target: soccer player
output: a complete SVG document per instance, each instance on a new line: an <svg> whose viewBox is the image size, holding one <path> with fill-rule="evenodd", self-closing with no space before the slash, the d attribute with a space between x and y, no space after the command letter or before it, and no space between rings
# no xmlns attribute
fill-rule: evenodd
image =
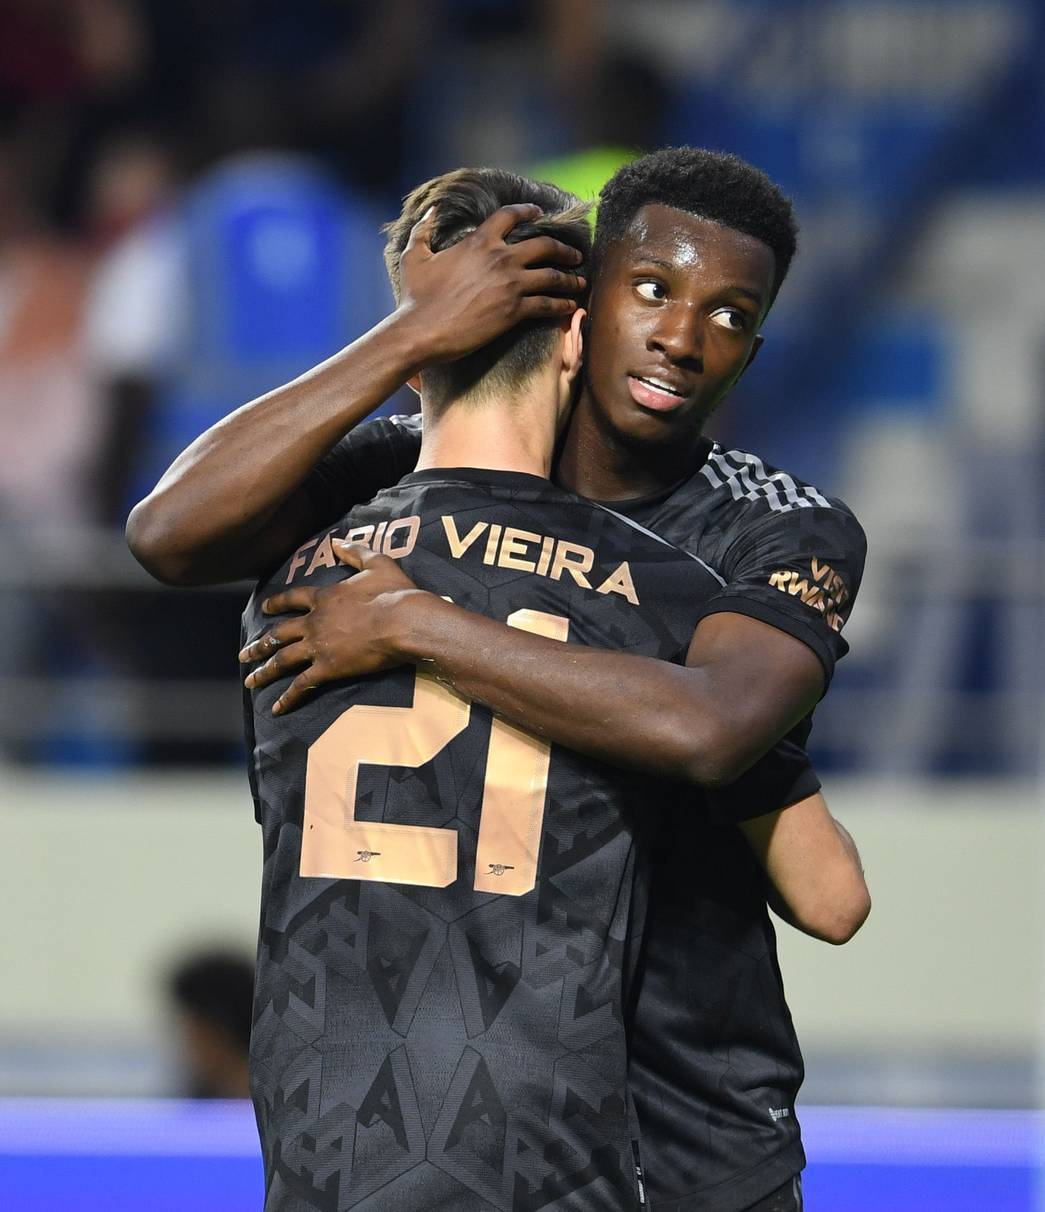
<svg viewBox="0 0 1045 1212"><path fill-rule="evenodd" d="M377 667L420 654L462 690L582 751L708 784L726 782L805 713L827 685L863 562L863 535L845 507L749 455L723 451L701 437L704 422L755 354L761 325L795 249L790 207L763 175L730 157L677 148L644 158L619 173L603 195L585 379L556 473L559 479L659 529L709 560L726 582L697 629L696 664L687 670L626 655L591 651L566 664L545 644L459 610L408 592L399 571L372 553L364 575L315 596L312 612L266 639L276 664L261 679L295 668L282 642L310 658L304 676L282 700L292 706L304 684L323 682L342 667ZM363 427L322 463L326 450L415 369L486 341L519 314L568 312L571 302L548 293L572 285L566 272L532 269L524 245L506 246L503 234L520 215L497 215L456 247L432 254L424 223L403 258L403 304L393 317L309 376L243 408L193 446L130 519L129 535L141 558L165 579L187 582L238 575L272 562L348 497L360 499L411 468L418 440L406 426L385 422ZM784 1209L803 1161L793 1105L802 1065L778 975L763 872L735 829L695 810L680 817L657 879L633 1030L633 1086L639 1102L654 1206L738 1212L773 1196ZM853 851L828 817L807 768L778 790L792 747L784 741L731 791L729 813L740 817L799 800L794 806L742 826L772 877L784 912L809 931L842 942L861 922L868 905ZM779 780L772 796L760 780L767 767Z"/></svg>
<svg viewBox="0 0 1045 1212"><path fill-rule="evenodd" d="M422 671L409 668L332 685L291 715L273 717L276 688L256 687L248 713L252 790L265 841L262 919L251 1051L252 1085L266 1163L267 1212L297 1209L635 1209L640 1203L635 1124L627 1090L624 1002L629 940L644 915L631 896L664 810L686 808L679 784L633 776L514 728ZM684 661L703 604L721 590L721 580L702 563L628 520L552 485L547 478L580 365L582 310L560 321L525 323L471 357L421 372L423 435L416 471L305 542L259 584L245 615L245 637L253 642L268 624L261 604L275 593L292 610L301 586L334 585L347 576L333 554L335 538L359 542L403 566L423 589L555 642L557 659L568 661L577 646L612 647L666 661ZM450 245L507 202L539 201L545 216L515 235L552 234L584 251L588 235L584 210L571 195L494 170L462 170L418 187L389 231L388 262L394 280L411 228L429 204L437 207L436 246Z"/></svg>

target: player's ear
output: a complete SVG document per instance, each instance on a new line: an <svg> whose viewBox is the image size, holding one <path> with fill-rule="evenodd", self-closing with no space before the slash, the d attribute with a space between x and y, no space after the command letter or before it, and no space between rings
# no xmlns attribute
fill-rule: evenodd
<svg viewBox="0 0 1045 1212"><path fill-rule="evenodd" d="M564 369L570 382L574 380L579 372L582 363L584 339L583 335L586 313L583 308L579 308L570 317L569 326L564 335L563 358Z"/></svg>

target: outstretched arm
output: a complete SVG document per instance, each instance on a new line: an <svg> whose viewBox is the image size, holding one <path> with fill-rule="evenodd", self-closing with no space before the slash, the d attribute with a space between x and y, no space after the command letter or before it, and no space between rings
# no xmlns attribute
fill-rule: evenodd
<svg viewBox="0 0 1045 1212"><path fill-rule="evenodd" d="M833 818L822 795L816 794L791 806L739 824L770 882L769 904L780 917L805 933L838 946L852 939L870 914L871 901L857 848L847 830Z"/></svg>
<svg viewBox="0 0 1045 1212"><path fill-rule="evenodd" d="M297 380L246 404L205 432L177 458L151 493L133 509L127 524L127 541L138 561L159 580L178 585L217 583L260 574L327 519L316 519L302 482L334 444L425 365L457 358L495 338L522 320L568 314L577 308L572 295L582 283L570 269L581 259L578 251L547 236L507 244L504 237L517 223L537 217L540 208L524 203L500 209L460 243L434 254L430 246L433 218L430 214L416 226L403 256L403 298L397 310L362 337Z"/></svg>
<svg viewBox="0 0 1045 1212"><path fill-rule="evenodd" d="M335 544L342 560L361 570L357 575L322 589L296 588L274 596L264 605L267 613L306 612L281 621L240 655L243 661L267 660L246 681L252 687L265 685L296 670L303 670L276 703L277 713L294 708L316 684L410 663L432 672L464 696L487 704L499 714L557 743L598 758L709 786L728 784L752 764L812 709L822 692L824 675L820 662L802 642L758 620L729 612L709 616L697 627L685 667L647 657L563 644L514 629L417 589L394 560L356 545Z"/></svg>

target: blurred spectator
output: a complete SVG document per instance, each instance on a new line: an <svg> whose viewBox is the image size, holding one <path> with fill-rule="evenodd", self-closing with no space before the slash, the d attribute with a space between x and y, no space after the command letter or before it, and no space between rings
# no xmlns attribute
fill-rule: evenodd
<svg viewBox="0 0 1045 1212"><path fill-rule="evenodd" d="M538 158L562 155L587 141L592 89L603 51L602 6L597 0L571 0L570 4L546 0L441 0L436 36L414 86L409 127L409 175L412 183L461 164L493 164L522 170Z"/></svg>
<svg viewBox="0 0 1045 1212"><path fill-rule="evenodd" d="M343 192L310 159L288 155L240 154L215 167L185 191L175 192L172 160L159 140L141 136L115 143L96 169L91 208L92 230L119 237L103 251L89 296L85 342L99 397L98 520L121 529L128 507L151 489L166 466L201 432L241 403L317 363L381 317L390 298L382 265L379 217L364 201ZM157 763L223 761L238 748L226 733L168 736L171 707L160 685L193 678L210 683L217 702L224 683L231 708L236 687L234 656L243 594L235 590L227 594L173 595L153 588L96 592L90 612L93 645L143 691L134 713L140 739L139 755Z"/></svg>
<svg viewBox="0 0 1045 1212"><path fill-rule="evenodd" d="M21 145L46 218L67 229L79 225L93 163L103 142L114 130L132 121L141 121L157 109L151 69L150 40L142 6L132 0L8 0L0 14L0 96L0 119Z"/></svg>
<svg viewBox="0 0 1045 1212"><path fill-rule="evenodd" d="M530 174L541 180L548 180L586 200L596 201L604 183L622 166L637 155L658 146L667 107L668 90L655 60L625 51L611 53L598 64L582 123L578 120L578 130L583 141L577 150L533 166Z"/></svg>
<svg viewBox="0 0 1045 1212"><path fill-rule="evenodd" d="M171 365L179 345L184 304L180 247L169 215L175 201L175 172L169 153L157 138L139 134L118 138L104 148L93 171L87 218L92 235L103 250L90 286L85 319L85 349L97 398L99 443L93 478L97 521L105 526L122 526L157 379Z"/></svg>
<svg viewBox="0 0 1045 1212"><path fill-rule="evenodd" d="M176 1016L184 1065L183 1089L186 1096L196 1098L236 1099L249 1097L248 1057L251 1026L254 972L253 964L238 953L216 950L193 953L178 964L168 978L167 991Z"/></svg>
<svg viewBox="0 0 1045 1212"><path fill-rule="evenodd" d="M19 138L30 154L29 170L46 215L65 229L84 223L94 167L113 137L130 126L144 124L184 150L186 161L198 170L236 151L277 148L318 155L359 188L394 195L403 188L404 131L411 85L428 40L430 6L419 0L389 0L378 7L359 0L302 0L290 8L280 0L228 0L221 4L189 0L174 6L162 0L6 0L0 11L0 126Z"/></svg>
<svg viewBox="0 0 1045 1212"><path fill-rule="evenodd" d="M90 395L80 347L80 326L91 261L81 245L54 235L41 225L24 194L21 161L12 144L0 144L0 447L5 453L0 465L0 518L11 524L67 523L81 517L87 506L85 488L87 457L94 440Z"/></svg>
<svg viewBox="0 0 1045 1212"><path fill-rule="evenodd" d="M310 153L321 157L355 186L374 192L397 194L403 187L404 125L411 78L418 69L427 44L430 6L419 0L387 0L378 6L361 0L300 0L290 7L281 0L229 0L221 5L194 3L191 7L208 68L201 76L195 103L199 131L209 131L211 156L226 156L235 151L272 148Z"/></svg>
<svg viewBox="0 0 1045 1212"><path fill-rule="evenodd" d="M398 190L455 164L489 162L528 171L590 197L631 152L678 140L724 147L754 161L797 198L804 250L773 317L771 339L715 424L714 437L760 452L861 505L899 554L922 530L894 524L916 498L894 490L900 460L917 482L922 520L945 516L951 545L1000 533L1031 550L1039 532L1034 472L1041 462L1041 322L1034 257L1045 174L1045 9L1027 0L839 5L610 0L298 0L0 0L0 530L7 581L0 583L0 673L18 678L0 698L0 734L48 740L25 754L70 760L64 736L122 734L132 755L157 762L228 758L234 713L236 592L192 599L137 588L110 555L125 511L185 444L219 415L316 362L368 327L388 304L378 256L367 249ZM938 749L953 770L996 750L1006 768L1026 770L1039 742L1032 711L1007 706L1031 695L1022 619L1039 605L1019 598L1011 612L972 601L972 588L920 590L878 556L883 592L877 613L868 599L854 624L876 634L855 647L814 736L838 724L829 751L872 766L895 765L901 731L913 766ZM924 732L930 651L938 671L962 664L942 655L945 634L970 668L947 691L940 673L934 729L954 739L916 745L894 698L901 681ZM930 269L905 273L902 266L953 204L971 207L959 238L943 240ZM950 605L954 626L923 622L936 647L912 638L911 607L888 598L898 585ZM1006 504L973 492L954 466L983 466L983 441L1005 465ZM879 740L869 758L853 754L844 704L862 718L871 699L882 702L893 727L858 730ZM231 703L212 717L177 707L180 690L211 705L225 682ZM975 199L1017 190L1028 200L1003 218ZM280 165L297 165L298 196L275 178ZM978 701L990 723L978 725L961 695ZM1000 574L1002 585L1022 574L1023 554ZM983 304L992 281L1007 303ZM116 675L119 694L98 693Z"/></svg>

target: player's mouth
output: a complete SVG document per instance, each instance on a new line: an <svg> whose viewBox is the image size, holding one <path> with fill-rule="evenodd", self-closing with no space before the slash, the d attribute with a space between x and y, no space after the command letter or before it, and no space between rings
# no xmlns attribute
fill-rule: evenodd
<svg viewBox="0 0 1045 1212"><path fill-rule="evenodd" d="M633 400L643 408L659 412L670 412L691 401L692 393L683 390L681 386L659 376L648 376L628 375L628 387Z"/></svg>

